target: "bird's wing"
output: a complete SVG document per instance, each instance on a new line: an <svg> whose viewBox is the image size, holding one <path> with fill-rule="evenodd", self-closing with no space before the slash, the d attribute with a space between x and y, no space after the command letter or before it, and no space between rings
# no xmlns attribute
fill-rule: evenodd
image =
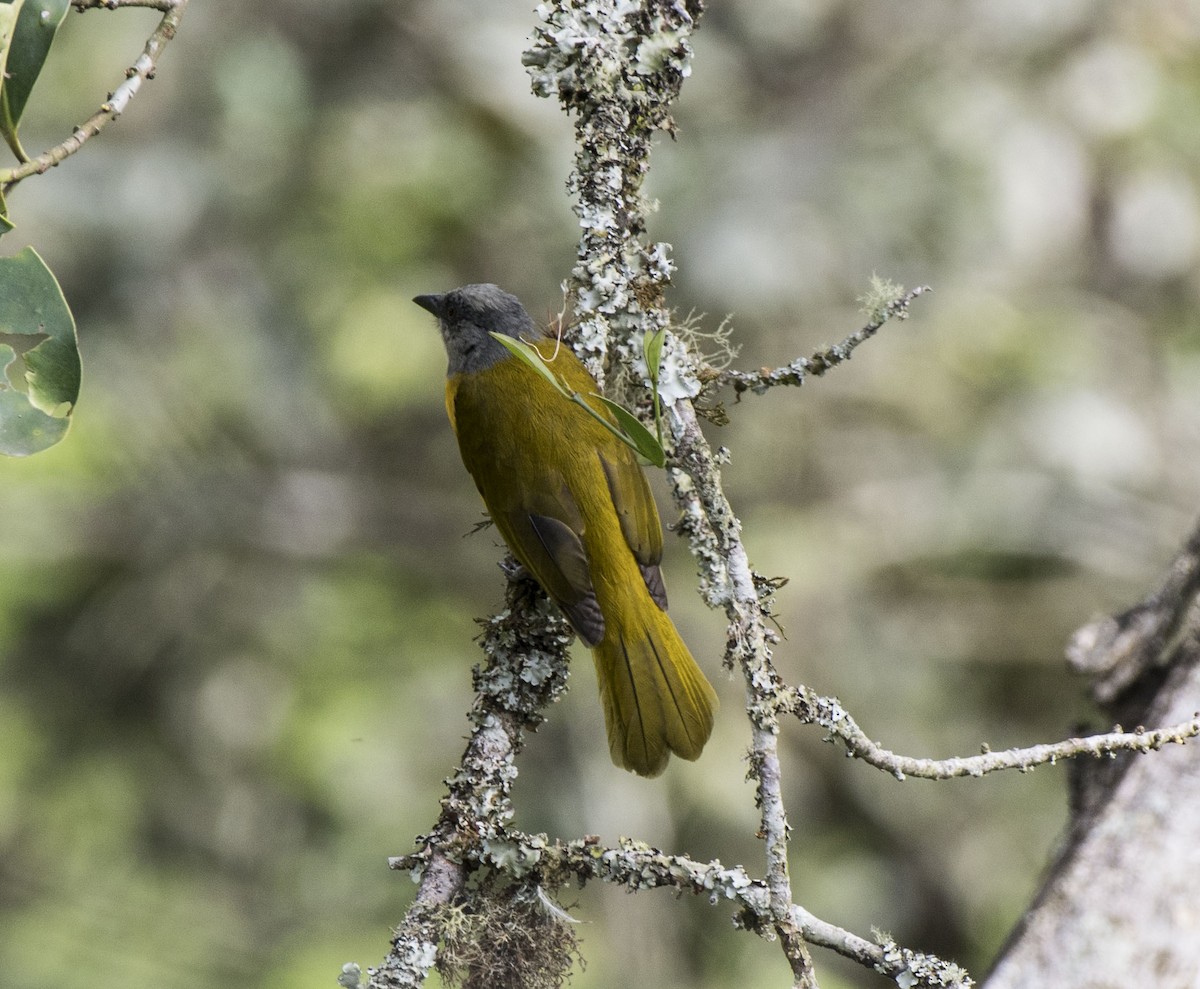
<svg viewBox="0 0 1200 989"><path fill-rule="evenodd" d="M592 647L604 637L605 624L592 583L589 560L582 538L583 523L579 510L562 478L546 477L543 484L484 497L490 513L512 551L558 605L586 644Z"/></svg>
<svg viewBox="0 0 1200 989"><path fill-rule="evenodd" d="M643 470L633 450L606 432L597 430L593 433L599 458L622 533L637 563L652 598L663 611L667 610L667 596L660 568L663 551L663 532L655 502ZM616 424L611 412L595 396L598 387L584 367L567 348L562 347L551 365L566 381L569 387L587 397L589 404L601 415Z"/></svg>
<svg viewBox="0 0 1200 989"><path fill-rule="evenodd" d="M644 473L632 451L623 445L616 444L598 453L623 535L633 554L652 598L662 611L667 609L667 596L660 568L663 551L663 537L661 524L653 497Z"/></svg>

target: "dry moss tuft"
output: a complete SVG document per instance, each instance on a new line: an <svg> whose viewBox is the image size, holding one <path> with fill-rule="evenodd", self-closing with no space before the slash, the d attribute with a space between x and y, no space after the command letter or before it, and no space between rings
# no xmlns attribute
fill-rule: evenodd
<svg viewBox="0 0 1200 989"><path fill-rule="evenodd" d="M579 942L568 916L536 886L501 886L486 883L470 890L461 902L445 908L442 939L435 967L447 983L467 989L558 989L566 983L579 956Z"/></svg>

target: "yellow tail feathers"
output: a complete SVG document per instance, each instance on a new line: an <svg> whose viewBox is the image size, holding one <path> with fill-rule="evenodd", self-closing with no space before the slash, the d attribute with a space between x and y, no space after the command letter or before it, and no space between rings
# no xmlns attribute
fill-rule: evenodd
<svg viewBox="0 0 1200 989"><path fill-rule="evenodd" d="M703 675L667 615L653 607L642 609L628 628L609 621L604 638L593 650L612 759L617 765L649 778L663 772L671 752L688 761L698 758L711 733L717 701L715 691Z"/></svg>

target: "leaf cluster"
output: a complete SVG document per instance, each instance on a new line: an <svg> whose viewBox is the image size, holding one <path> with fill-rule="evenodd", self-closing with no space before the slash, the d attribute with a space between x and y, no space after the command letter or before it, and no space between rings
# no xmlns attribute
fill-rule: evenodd
<svg viewBox="0 0 1200 989"><path fill-rule="evenodd" d="M79 391L81 370L74 319L55 277L33 248L25 248L16 256L0 259L0 453L12 456L30 455L53 445L65 436ZM0 4L0 132L20 163L31 161L20 142L18 126L34 85L41 72L56 33L68 10L69 0L10 0ZM0 235L13 229L5 200L0 192Z"/></svg>

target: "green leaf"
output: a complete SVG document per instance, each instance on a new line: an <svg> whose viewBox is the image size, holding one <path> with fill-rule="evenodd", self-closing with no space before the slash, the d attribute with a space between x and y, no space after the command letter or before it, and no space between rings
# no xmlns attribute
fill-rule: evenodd
<svg viewBox="0 0 1200 989"><path fill-rule="evenodd" d="M17 128L30 94L46 60L55 36L67 13L70 0L18 0L8 5L18 9L8 49L4 83L0 90L0 125L11 148L20 160L27 162L28 158L21 146L17 134Z"/></svg>
<svg viewBox="0 0 1200 989"><path fill-rule="evenodd" d="M614 414L631 447L654 466L661 468L665 466L666 460L665 452L662 445L634 414L621 405L599 394L594 395Z"/></svg>
<svg viewBox="0 0 1200 989"><path fill-rule="evenodd" d="M6 91L8 87L7 64L15 34L16 25L24 0L0 0L0 78L4 82L0 84L0 130L20 161L28 160L16 139L15 124L11 124L8 118Z"/></svg>
<svg viewBox="0 0 1200 989"><path fill-rule="evenodd" d="M568 398L572 395L549 367L536 349L523 341L501 333L489 331L490 335L504 346L512 353L539 373L561 393Z"/></svg>
<svg viewBox="0 0 1200 989"><path fill-rule="evenodd" d="M66 435L80 388L81 367L74 321L57 281L35 250L29 246L14 256L0 259L0 453L12 456L25 456L53 446Z"/></svg>

